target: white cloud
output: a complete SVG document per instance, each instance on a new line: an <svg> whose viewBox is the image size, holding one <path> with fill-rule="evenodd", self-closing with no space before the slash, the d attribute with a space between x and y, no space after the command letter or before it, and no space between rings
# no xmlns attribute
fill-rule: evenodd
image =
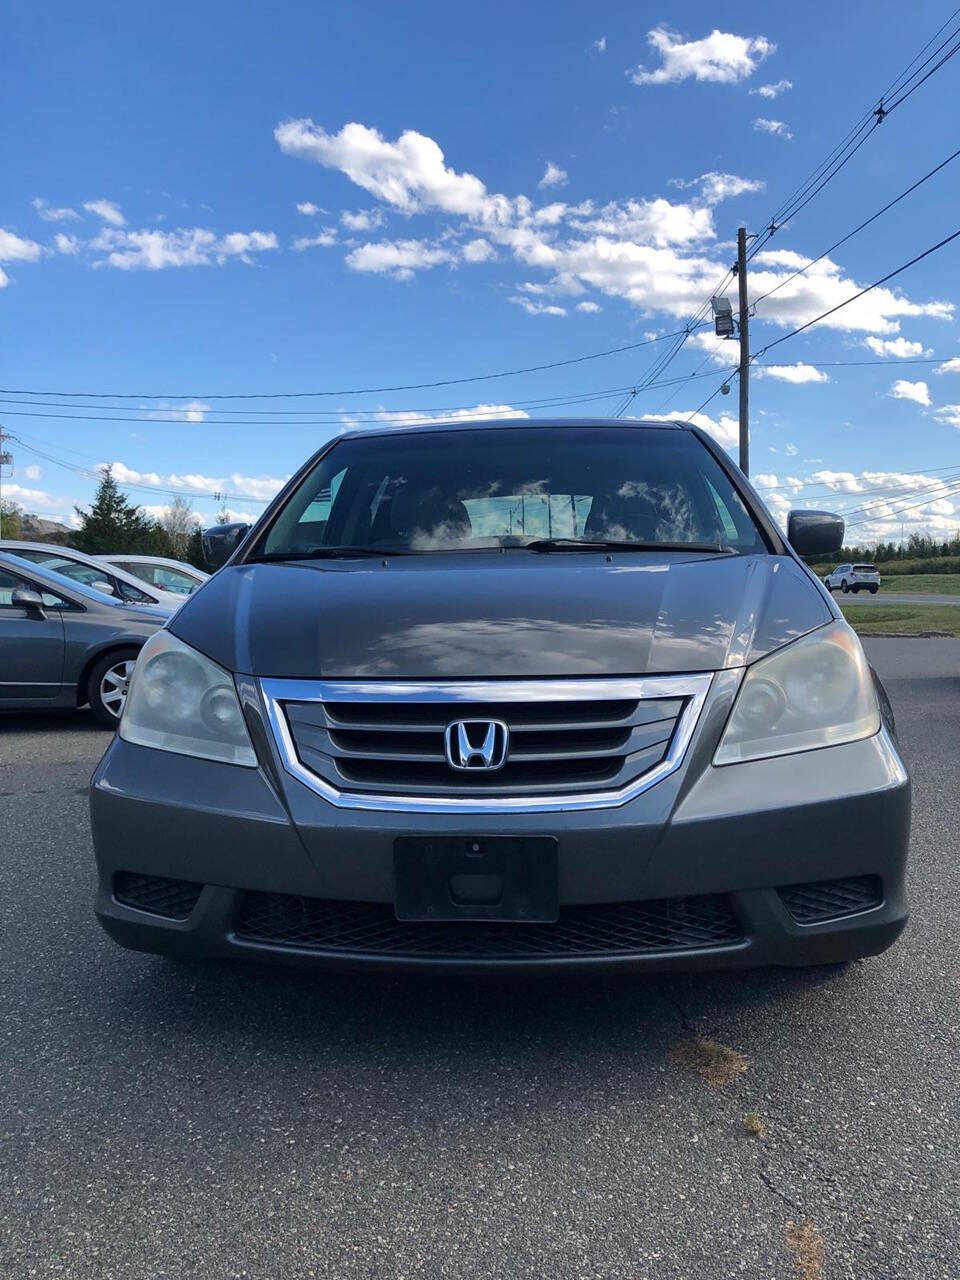
<svg viewBox="0 0 960 1280"><path fill-rule="evenodd" d="M750 286L757 295L764 294L777 286L777 292L761 305L762 317L790 327L799 325L844 301L864 287L851 278L844 276L840 267L827 257L811 265L809 258L787 249L760 251L751 262ZM823 327L896 335L899 328L898 317L906 316L951 319L955 305L947 302L914 303L900 294L881 287L850 303L822 322ZM784 283L790 274L801 269L806 270L803 275Z"/></svg>
<svg viewBox="0 0 960 1280"><path fill-rule="evenodd" d="M519 306L530 315L547 315L557 317L564 317L568 314L565 308L557 305L538 302L526 297L516 295L510 297L509 301Z"/></svg>
<svg viewBox="0 0 960 1280"><path fill-rule="evenodd" d="M111 465L117 483L183 490L210 495L230 491L251 499L269 501L288 479L269 476L246 476L236 472L214 477L196 473L172 473L142 472L129 467L119 461L99 465Z"/></svg>
<svg viewBox="0 0 960 1280"><path fill-rule="evenodd" d="M791 81L787 79L782 79L776 82L762 85L755 89L749 91L750 95L760 96L769 100L775 99L779 94L792 89L793 86Z"/></svg>
<svg viewBox="0 0 960 1280"><path fill-rule="evenodd" d="M106 199L99 199L91 201L84 202L83 208L101 219L113 227L122 227L126 225L126 219L118 206L113 202Z"/></svg>
<svg viewBox="0 0 960 1280"><path fill-rule="evenodd" d="M926 349L921 342L911 341L902 336L892 339L881 339L871 336L864 339L863 345L880 357L906 358L923 356L931 354L930 349Z"/></svg>
<svg viewBox="0 0 960 1280"><path fill-rule="evenodd" d="M943 364L938 366L935 372L939 374L950 373L960 373L960 357L955 357L948 360Z"/></svg>
<svg viewBox="0 0 960 1280"><path fill-rule="evenodd" d="M200 401L194 400L183 403L175 404L160 402L149 408L145 416L150 419L165 421L202 422L212 406ZM147 405L140 408L147 409Z"/></svg>
<svg viewBox="0 0 960 1280"><path fill-rule="evenodd" d="M341 214L340 221L343 226L352 231L367 231L382 227L384 220L383 213L379 210L361 210L356 212L345 211Z"/></svg>
<svg viewBox="0 0 960 1280"><path fill-rule="evenodd" d="M35 482L42 478L43 470L39 465L31 464L19 469L23 476L31 481Z"/></svg>
<svg viewBox="0 0 960 1280"><path fill-rule="evenodd" d="M329 134L309 118L282 122L275 130L275 139L283 152L341 170L356 184L380 200L408 213L431 209L469 217L508 220L513 210L506 197L490 195L481 179L467 173L460 174L445 165L443 151L433 139L412 130L404 131L395 143L387 141L378 131L358 123L347 123L337 134Z"/></svg>
<svg viewBox="0 0 960 1280"><path fill-rule="evenodd" d="M786 455L792 457L798 455L798 450L796 444L788 443L785 447L785 451Z"/></svg>
<svg viewBox="0 0 960 1280"><path fill-rule="evenodd" d="M314 203L309 201L301 202L296 205L297 212L305 216L313 216L323 213L327 211Z"/></svg>
<svg viewBox="0 0 960 1280"><path fill-rule="evenodd" d="M75 236L57 232L54 238L54 241L57 251L62 254L69 256L73 256L79 253L81 246L80 240Z"/></svg>
<svg viewBox="0 0 960 1280"><path fill-rule="evenodd" d="M601 37L593 42L593 47L596 52L603 53L606 51L607 45L606 37Z"/></svg>
<svg viewBox="0 0 960 1280"><path fill-rule="evenodd" d="M938 421L954 427L960 428L960 404L946 404L935 411L935 416Z"/></svg>
<svg viewBox="0 0 960 1280"><path fill-rule="evenodd" d="M485 238L475 238L464 245L462 252L463 259L470 263L482 263L496 258L496 252L491 244Z"/></svg>
<svg viewBox="0 0 960 1280"><path fill-rule="evenodd" d="M33 207L42 219L49 222L60 222L78 219L80 215L71 207L51 207L43 198L37 197L32 200Z"/></svg>
<svg viewBox="0 0 960 1280"><path fill-rule="evenodd" d="M893 398L910 400L923 406L929 406L931 402L927 383L923 381L912 382L899 378L891 387L889 395Z"/></svg>
<svg viewBox="0 0 960 1280"><path fill-rule="evenodd" d="M588 300L577 303L575 309L580 312L587 314L595 314L601 312L602 308L596 303Z"/></svg>
<svg viewBox="0 0 960 1280"><path fill-rule="evenodd" d="M450 251L439 246L416 240L399 240L393 241L369 242L351 251L345 259L349 269L357 272L386 274L399 281L409 280L415 272L454 261L454 256Z"/></svg>
<svg viewBox="0 0 960 1280"><path fill-rule="evenodd" d="M739 420L723 414L718 420L701 411L679 410L674 413L666 415L652 414L644 415L644 420L649 421L676 422L687 422L704 430L714 437L722 447L731 448L739 443Z"/></svg>
<svg viewBox="0 0 960 1280"><path fill-rule="evenodd" d="M542 189L553 187L566 185L568 181L568 172L550 161L548 161L543 175L537 186Z"/></svg>
<svg viewBox="0 0 960 1280"><path fill-rule="evenodd" d="M571 211L570 226L579 231L644 244L663 246L670 244L688 244L713 238L714 233L711 209L683 203L675 204L663 197L653 199L629 200L624 203L612 202L595 211L591 208L586 214Z"/></svg>
<svg viewBox="0 0 960 1280"><path fill-rule="evenodd" d="M753 122L753 127L754 131L761 131L790 141L793 137L793 133L786 123L778 120L761 117L757 117Z"/></svg>
<svg viewBox="0 0 960 1280"><path fill-rule="evenodd" d="M757 473L751 477L755 487L775 489L779 487L779 481L777 475L773 473Z"/></svg>
<svg viewBox="0 0 960 1280"><path fill-rule="evenodd" d="M859 474L827 470L812 473L808 483L829 488L838 494L849 495L868 494L868 506L855 517L868 516L870 522L856 526L857 541L869 543L881 539L899 539L901 522L911 531L933 533L937 536L951 534L955 531L958 508L954 482L939 477L919 473L868 471ZM914 496L915 506L903 500ZM875 492L887 489L889 497ZM955 425L960 426L960 416Z"/></svg>
<svg viewBox="0 0 960 1280"><path fill-rule="evenodd" d="M544 273L544 280L521 285L517 292L559 297L593 292L625 300L645 316L685 318L697 309L727 267L727 246L716 245L712 203L759 188L759 181L713 170L681 185L695 187L693 199L673 201L660 197L609 202L599 208L588 200L573 206L554 201L538 209L528 197L490 192L479 177L447 167L442 150L433 139L409 131L392 143L375 130L354 122L331 134L307 119L280 124L274 133L282 150L343 171L355 184L406 215L437 211L455 220L441 241L397 241L397 245L414 245L411 262L403 263L398 248L375 245L355 248L347 261L354 268L408 277L414 269L467 255L449 247L449 241L466 232L509 254L525 268ZM752 259L751 286L757 296L777 290L761 303L762 319L787 329L802 324L847 300L862 287L827 257L812 265L810 258L790 250L764 250ZM902 316L952 317L954 304L938 301L918 303L881 286L822 321L824 328L896 337ZM802 267L805 273L788 281L788 277Z"/></svg>
<svg viewBox="0 0 960 1280"><path fill-rule="evenodd" d="M701 40L687 41L668 27L662 25L648 32L647 39L653 50L661 55L663 65L651 71L639 66L627 73L636 85L675 83L692 77L699 81L734 84L748 78L760 62L774 51L776 46L763 36L744 37L715 30Z"/></svg>
<svg viewBox="0 0 960 1280"><path fill-rule="evenodd" d="M71 501L62 497L53 495L43 490L22 486L5 479L3 485L3 501L10 501L30 513L41 511L49 512L69 509L72 505Z"/></svg>
<svg viewBox="0 0 960 1280"><path fill-rule="evenodd" d="M669 179L670 185L683 189L700 187L700 198L703 203L712 206L723 200L736 197L742 194L762 191L766 184L761 180L754 180L723 172L710 171L696 178L687 180L679 179Z"/></svg>
<svg viewBox="0 0 960 1280"><path fill-rule="evenodd" d="M233 258L249 264L254 260L251 255L279 248L276 233L259 231L227 233L223 237L206 228L181 228L170 231L151 230L125 231L106 228L88 244L90 248L105 255L95 265L106 265L125 270L138 269L158 270L163 268L223 264Z"/></svg>
<svg viewBox="0 0 960 1280"><path fill-rule="evenodd" d="M400 426L405 426L429 422L454 422L478 419L527 419L529 414L508 404L481 403L471 407L452 411L418 412L392 411L381 409L376 413L376 418L380 421ZM354 425L353 420L345 420L346 425Z"/></svg>
<svg viewBox="0 0 960 1280"><path fill-rule="evenodd" d="M794 384L815 383L824 383L829 381L828 375L814 366L800 361L791 365L781 365L755 366L755 373L761 377L769 377Z"/></svg>
<svg viewBox="0 0 960 1280"><path fill-rule="evenodd" d="M315 247L330 247L337 243L337 232L335 228L323 228L320 233L313 236L297 237L292 243L293 250L299 252Z"/></svg>
<svg viewBox="0 0 960 1280"><path fill-rule="evenodd" d="M0 262L11 262L16 261L33 262L39 260L43 255L44 251L42 246L34 241L19 237L14 233L0 228Z"/></svg>

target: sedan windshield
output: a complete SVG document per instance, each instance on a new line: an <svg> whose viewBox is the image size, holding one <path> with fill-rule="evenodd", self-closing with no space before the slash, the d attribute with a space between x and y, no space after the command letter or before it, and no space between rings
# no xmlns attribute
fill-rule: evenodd
<svg viewBox="0 0 960 1280"><path fill-rule="evenodd" d="M526 427L385 434L344 440L328 451L293 491L249 559L380 553L430 553L492 548L544 550L617 546L764 551L761 532L723 468L694 434L673 428L630 427Z"/></svg>

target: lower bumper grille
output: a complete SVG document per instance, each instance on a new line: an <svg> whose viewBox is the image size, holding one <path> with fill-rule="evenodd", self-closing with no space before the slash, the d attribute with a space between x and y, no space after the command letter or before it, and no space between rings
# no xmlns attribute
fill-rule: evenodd
<svg viewBox="0 0 960 1280"><path fill-rule="evenodd" d="M880 906L883 900L881 879L876 876L861 876L807 883L781 888L779 894L792 917L800 924L818 923L855 914Z"/></svg>
<svg viewBox="0 0 960 1280"><path fill-rule="evenodd" d="M242 940L302 949L357 955L468 959L544 958L641 954L738 945L744 937L725 897L717 895L632 903L563 907L557 923L525 924L486 922L425 923L397 921L391 905L308 898L259 892L246 893L234 933Z"/></svg>
<svg viewBox="0 0 960 1280"><path fill-rule="evenodd" d="M114 877L114 897L118 902L152 914L172 919L185 920L194 908L204 886L199 883L127 872L117 872Z"/></svg>

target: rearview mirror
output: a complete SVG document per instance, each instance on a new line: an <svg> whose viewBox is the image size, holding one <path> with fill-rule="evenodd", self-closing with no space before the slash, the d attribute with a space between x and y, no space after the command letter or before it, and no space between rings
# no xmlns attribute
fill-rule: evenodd
<svg viewBox="0 0 960 1280"><path fill-rule="evenodd" d="M206 563L213 569L217 569L226 563L248 532L251 526L246 523L238 522L215 526L205 530L202 536L203 555Z"/></svg>
<svg viewBox="0 0 960 1280"><path fill-rule="evenodd" d="M31 617L41 620L47 618L41 595L37 591L26 587L18 587L13 590L11 597L11 606L25 609Z"/></svg>
<svg viewBox="0 0 960 1280"><path fill-rule="evenodd" d="M839 516L828 512L809 510L796 510L790 512L788 517L787 538L794 550L801 556L810 556L830 553L840 550L843 545L845 526L844 520Z"/></svg>

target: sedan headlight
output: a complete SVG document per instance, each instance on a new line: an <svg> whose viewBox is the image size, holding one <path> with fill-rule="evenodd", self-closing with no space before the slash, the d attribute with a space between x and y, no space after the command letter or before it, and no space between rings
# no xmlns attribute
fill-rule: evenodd
<svg viewBox="0 0 960 1280"><path fill-rule="evenodd" d="M155 633L142 648L132 678L118 732L127 741L160 750L251 767L258 763L247 731L233 679L227 671L165 630Z"/></svg>
<svg viewBox="0 0 960 1280"><path fill-rule="evenodd" d="M847 623L837 621L813 632L748 668L714 758L714 764L721 765L815 749L873 736L880 728L880 715L873 681L861 645Z"/></svg>

